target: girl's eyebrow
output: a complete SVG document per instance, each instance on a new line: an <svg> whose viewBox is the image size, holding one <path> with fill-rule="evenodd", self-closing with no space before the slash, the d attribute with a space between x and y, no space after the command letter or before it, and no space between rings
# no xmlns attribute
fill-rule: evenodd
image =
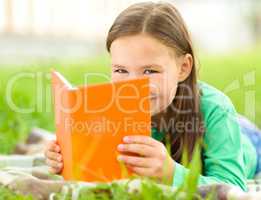
<svg viewBox="0 0 261 200"><path fill-rule="evenodd" d="M156 64L148 64L150 65L146 65L139 67L144 69L147 68L145 69L151 68L155 68L155 67L160 69L164 68L160 65ZM114 65L113 66L113 67L118 68L125 68L127 67L120 65L116 64Z"/></svg>
<svg viewBox="0 0 261 200"><path fill-rule="evenodd" d="M127 68L123 66L121 66L123 65L114 64L113 67L118 68Z"/></svg>
<svg viewBox="0 0 261 200"><path fill-rule="evenodd" d="M160 69L164 68L160 65L156 64L151 64L147 65L141 66L141 68L155 68L155 67Z"/></svg>

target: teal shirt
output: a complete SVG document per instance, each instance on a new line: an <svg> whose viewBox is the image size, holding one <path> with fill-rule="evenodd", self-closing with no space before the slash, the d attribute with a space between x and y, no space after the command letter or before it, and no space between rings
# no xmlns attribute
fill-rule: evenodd
<svg viewBox="0 0 261 200"><path fill-rule="evenodd" d="M199 82L199 86L202 92L202 95L200 101L201 107L201 111L203 115L204 125L206 130L203 139L205 146L203 152L203 163L202 174L199 178L199 185L215 183L225 183L238 186L246 192L246 180L254 177L257 163L257 155L254 147L248 138L243 134L237 121L237 114L234 107L229 98L220 91L213 87L203 82ZM175 169L173 181L173 186L179 186L183 183L185 175L190 171L182 165L176 162L175 165ZM152 132L152 137L160 141L164 136L160 135L155 129Z"/></svg>

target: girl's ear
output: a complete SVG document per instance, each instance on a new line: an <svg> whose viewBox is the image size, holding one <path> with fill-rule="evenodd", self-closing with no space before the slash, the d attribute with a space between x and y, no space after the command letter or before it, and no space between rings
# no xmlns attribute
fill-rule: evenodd
<svg viewBox="0 0 261 200"><path fill-rule="evenodd" d="M193 63L193 59L191 54L185 54L185 55L180 57L179 64L179 74L178 81L181 82L182 82L187 79L187 78L190 74L192 70Z"/></svg>

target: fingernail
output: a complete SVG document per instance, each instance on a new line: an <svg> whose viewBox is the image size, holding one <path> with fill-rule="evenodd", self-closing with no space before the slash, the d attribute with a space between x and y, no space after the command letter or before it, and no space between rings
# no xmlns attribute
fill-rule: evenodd
<svg viewBox="0 0 261 200"><path fill-rule="evenodd" d="M56 150L58 153L60 150L60 149L57 145Z"/></svg>
<svg viewBox="0 0 261 200"><path fill-rule="evenodd" d="M123 161L123 157L121 156L119 156L117 157L118 161Z"/></svg>
<svg viewBox="0 0 261 200"><path fill-rule="evenodd" d="M62 157L60 156L58 156L58 161L61 161L62 159Z"/></svg>
<svg viewBox="0 0 261 200"><path fill-rule="evenodd" d="M126 137L123 138L123 141L126 142L130 142L130 138L126 136Z"/></svg>
<svg viewBox="0 0 261 200"><path fill-rule="evenodd" d="M123 144L119 144L121 145L118 145L117 149L118 147L118 150L123 150L124 149L124 145Z"/></svg>

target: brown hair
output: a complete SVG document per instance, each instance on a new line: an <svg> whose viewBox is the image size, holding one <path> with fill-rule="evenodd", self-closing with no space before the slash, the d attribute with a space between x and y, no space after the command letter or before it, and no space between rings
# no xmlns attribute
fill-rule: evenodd
<svg viewBox="0 0 261 200"><path fill-rule="evenodd" d="M153 117L153 121L158 129L167 133L171 142L171 153L174 160L180 162L183 150L186 148L190 161L197 140L202 138L204 132L203 128L202 118L200 112L200 102L199 104L200 94L197 85L197 78L195 57L190 36L183 20L177 9L171 3L161 3L146 2L135 4L124 10L116 19L109 31L107 39L107 49L110 53L110 48L113 41L121 37L145 33L155 38L167 46L173 49L177 56L188 54L191 54L193 61L193 65L192 70L188 78L182 82L178 84L176 95L171 104L163 113ZM189 123L195 128L188 130L186 124ZM185 126L177 128L178 123ZM166 127L161 126L165 123Z"/></svg>

